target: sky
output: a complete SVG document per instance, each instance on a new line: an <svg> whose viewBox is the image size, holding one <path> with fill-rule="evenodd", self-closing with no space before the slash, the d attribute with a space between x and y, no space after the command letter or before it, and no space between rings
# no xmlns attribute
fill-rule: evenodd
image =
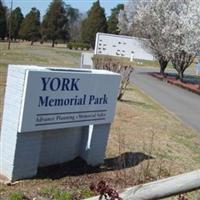
<svg viewBox="0 0 200 200"><path fill-rule="evenodd" d="M42 16L44 15L49 5L52 0L13 0L13 8L15 8L19 6L21 9L23 14L25 15L29 12L32 7L35 7L40 10ZM96 0L64 0L66 4L70 4L72 7L77 8L81 11L80 12L84 13L88 11L92 5ZM118 4L120 3L124 3L128 0L100 0L100 2L101 6L105 8L106 15L109 16L110 14L110 10ZM9 8L10 8L11 2L11 0L3 0L4 4Z"/></svg>

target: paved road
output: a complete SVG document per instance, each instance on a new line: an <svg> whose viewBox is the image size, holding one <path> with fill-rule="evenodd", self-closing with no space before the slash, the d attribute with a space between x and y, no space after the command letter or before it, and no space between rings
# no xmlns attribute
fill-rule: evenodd
<svg viewBox="0 0 200 200"><path fill-rule="evenodd" d="M155 69L149 68L135 68L135 73L131 79L132 82L136 85L142 90L153 98L158 102L165 107L170 111L174 113L185 122L200 132L200 96L188 91L173 85L164 82L152 77L147 74L147 72L154 71L155 71Z"/></svg>

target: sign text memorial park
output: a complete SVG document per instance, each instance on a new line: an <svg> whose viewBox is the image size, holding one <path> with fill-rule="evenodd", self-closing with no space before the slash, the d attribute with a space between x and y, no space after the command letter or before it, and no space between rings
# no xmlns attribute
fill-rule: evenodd
<svg viewBox="0 0 200 200"><path fill-rule="evenodd" d="M86 70L63 68L52 68L32 66L25 66L9 65L4 106L0 145L1 150L0 159L0 173L4 175L11 181L30 177L36 175L38 167L61 163L71 160L79 156L83 158L89 165L96 165L102 163L104 158L110 126L114 116L120 79L119 75L111 72L100 70ZM92 137L89 137L89 125L94 124Z"/></svg>

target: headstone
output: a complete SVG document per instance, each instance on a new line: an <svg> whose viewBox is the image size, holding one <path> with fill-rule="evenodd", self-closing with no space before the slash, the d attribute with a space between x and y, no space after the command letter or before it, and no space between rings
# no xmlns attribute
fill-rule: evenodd
<svg viewBox="0 0 200 200"><path fill-rule="evenodd" d="M90 165L97 165L103 163L109 133L110 125L114 116L120 78L118 74L102 70L94 70L62 68L53 68L33 66L10 65L8 69L7 83L4 104L3 117L0 142L0 173L12 181L35 176L39 167L62 163L69 161L79 156L83 158ZM89 136L89 124L94 124L92 137Z"/></svg>
<svg viewBox="0 0 200 200"><path fill-rule="evenodd" d="M83 52L82 54L81 52L81 68L87 68L92 69L93 67L93 63L92 58L94 55L94 53Z"/></svg>

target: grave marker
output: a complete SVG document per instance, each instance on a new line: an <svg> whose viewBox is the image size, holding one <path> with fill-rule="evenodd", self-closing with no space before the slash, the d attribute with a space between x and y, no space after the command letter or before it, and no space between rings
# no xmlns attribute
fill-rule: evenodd
<svg viewBox="0 0 200 200"><path fill-rule="evenodd" d="M84 52L82 53L81 54L81 68L90 68L88 69L93 68L93 63L92 58L94 55L94 53Z"/></svg>

